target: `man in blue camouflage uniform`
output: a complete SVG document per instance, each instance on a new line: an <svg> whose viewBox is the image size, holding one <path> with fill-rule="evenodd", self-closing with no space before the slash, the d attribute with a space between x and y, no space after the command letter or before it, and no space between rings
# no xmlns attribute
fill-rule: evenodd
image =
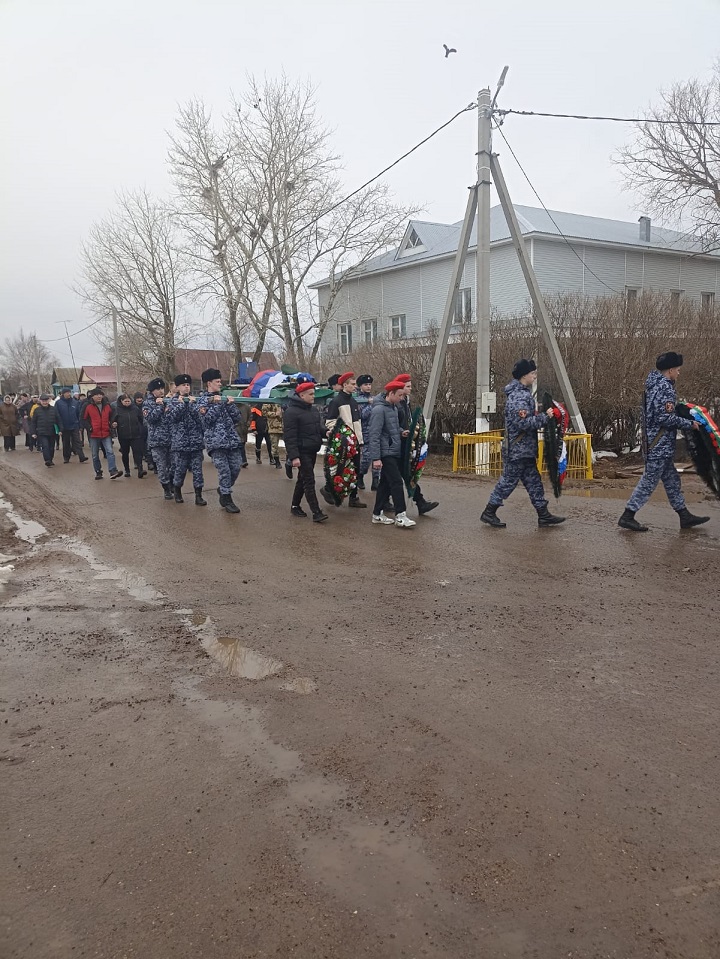
<svg viewBox="0 0 720 959"><path fill-rule="evenodd" d="M675 383L683 363L683 355L669 351L658 356L655 370L651 371L646 380L645 386L643 416L643 444L645 459L645 470L618 522L619 527L636 532L645 532L649 528L636 521L635 514L649 499L659 482L663 484L671 506L678 513L682 530L709 522L709 517L694 516L687 508L681 489L680 477L674 465L677 431L699 429L698 424L694 420L678 416L675 411L676 401Z"/></svg>
<svg viewBox="0 0 720 959"><path fill-rule="evenodd" d="M522 359L515 363L512 372L513 380L503 389L506 395L505 422L506 433L505 440L503 472L481 516L482 521L495 528L505 528L506 524L497 517L497 510L515 489L519 482L523 483L538 514L538 526L549 527L565 522L565 518L552 515L549 511L540 474L537 469L538 441L538 431L543 428L549 417L557 415L553 407L544 413L537 411L531 386L537 381L537 368L534 360Z"/></svg>
<svg viewBox="0 0 720 959"><path fill-rule="evenodd" d="M241 443L235 427L240 417L240 412L232 397L223 398L221 392L222 381L220 370L210 368L202 373L203 391L197 401L203 427L205 445L218 473L220 506L230 513L241 512L232 499L232 490L242 465Z"/></svg>
<svg viewBox="0 0 720 959"><path fill-rule="evenodd" d="M166 415L166 405L164 397L166 385L163 379L159 377L149 381L147 389L147 395L142 408L143 416L148 427L148 447L152 450L153 460L156 466L156 472L164 491L164 499L173 500L172 482L173 481L170 422Z"/></svg>
<svg viewBox="0 0 720 959"><path fill-rule="evenodd" d="M173 379L178 392L169 402L166 415L171 424L171 447L174 458L174 471L173 482L175 503L183 503L182 488L188 470L192 472L195 497L195 505L202 506L208 505L202 496L204 481L202 464L203 460L203 426L196 400L190 396L192 380L188 374L179 374Z"/></svg>

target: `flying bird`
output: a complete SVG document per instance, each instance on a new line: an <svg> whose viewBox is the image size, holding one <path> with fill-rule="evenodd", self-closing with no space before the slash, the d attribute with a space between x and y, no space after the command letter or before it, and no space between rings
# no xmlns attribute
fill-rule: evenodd
<svg viewBox="0 0 720 959"><path fill-rule="evenodd" d="M457 53L457 50L454 48L450 48L445 44L443 44L443 45L445 52L445 58L448 58L451 53Z"/></svg>

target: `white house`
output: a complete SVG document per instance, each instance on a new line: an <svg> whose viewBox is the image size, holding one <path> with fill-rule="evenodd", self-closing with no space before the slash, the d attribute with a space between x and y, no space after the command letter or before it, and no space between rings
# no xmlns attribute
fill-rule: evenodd
<svg viewBox="0 0 720 959"><path fill-rule="evenodd" d="M514 206L541 289L548 295L571 293L592 296L623 294L630 300L642 291L664 292L678 301L685 296L708 310L720 303L720 255L702 253L696 242L679 232L654 226L646 216L634 223L519 206ZM409 223L400 246L366 262L352 278L348 278L333 299L330 278L311 285L317 292L321 313L332 302L323 344L349 354L359 343L371 343L378 338L403 338L416 336L441 322L462 223L444 224L415 220ZM521 312L528 306L529 298L502 210L499 205L491 209L491 307L500 316ZM476 236L474 229L455 307L457 321L475 316L475 258Z"/></svg>

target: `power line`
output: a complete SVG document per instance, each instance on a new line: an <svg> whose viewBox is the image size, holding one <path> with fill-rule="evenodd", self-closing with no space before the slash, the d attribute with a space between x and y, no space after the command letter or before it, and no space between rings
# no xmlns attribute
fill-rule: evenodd
<svg viewBox="0 0 720 959"><path fill-rule="evenodd" d="M605 287L613 293L621 296L621 292L610 286L589 267L583 257L579 254L570 241L560 228L556 221L544 203L502 130L500 126L496 124L496 128L502 137L515 161L540 204L562 238L573 253L583 265L583 267Z"/></svg>
<svg viewBox="0 0 720 959"><path fill-rule="evenodd" d="M663 125L678 125L682 126L689 125L708 127L720 127L720 121L686 120L643 118L635 118L608 116L580 115L509 109L495 109L494 114L503 117L507 115L529 116L596 121L603 121L634 124L645 123Z"/></svg>
<svg viewBox="0 0 720 959"><path fill-rule="evenodd" d="M466 112L476 109L478 103L474 102L460 110L445 122L400 156L350 193L345 196L261 254L255 257L245 261L241 269L245 269L251 264L256 262L269 253L281 248L289 241L300 235L371 185L450 125L459 117ZM214 284L217 280L213 279L188 290L182 291L176 294L177 298L190 295ZM227 270L227 276L236 273L239 269Z"/></svg>
<svg viewBox="0 0 720 959"><path fill-rule="evenodd" d="M83 328L74 332L67 337L69 343L69 338L76 336L92 328L107 318L104 316L99 318ZM64 335L60 337L51 339L42 339L38 338L39 342L46 343L52 343L67 339Z"/></svg>

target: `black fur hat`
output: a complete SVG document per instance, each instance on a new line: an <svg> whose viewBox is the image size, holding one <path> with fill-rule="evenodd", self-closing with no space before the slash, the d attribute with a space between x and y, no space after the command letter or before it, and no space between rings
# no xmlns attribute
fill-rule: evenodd
<svg viewBox="0 0 720 959"><path fill-rule="evenodd" d="M188 374L185 373L176 375L174 379L174 385L178 386L186 384L188 385L192 385L192 377Z"/></svg>
<svg viewBox="0 0 720 959"><path fill-rule="evenodd" d="M535 361L531 359L520 359L514 364L512 371L512 375L514 379L519 380L524 376L531 372L536 371L537 367Z"/></svg>
<svg viewBox="0 0 720 959"><path fill-rule="evenodd" d="M165 382L162 378L158 377L149 382L147 388L147 392L152 392L158 389L164 390L167 387Z"/></svg>
<svg viewBox="0 0 720 959"><path fill-rule="evenodd" d="M218 379L222 379L222 374L218 369L210 368L203 372L201 377L203 384Z"/></svg>
<svg viewBox="0 0 720 959"><path fill-rule="evenodd" d="M340 374L335 373L328 377L328 386L331 388L335 386L338 382Z"/></svg>
<svg viewBox="0 0 720 959"><path fill-rule="evenodd" d="M683 366L683 355L672 351L668 351L658 355L656 362L656 368L660 371L664 371Z"/></svg>
<svg viewBox="0 0 720 959"><path fill-rule="evenodd" d="M366 384L373 384L373 377L368 374L361 374L357 379L357 386L360 387Z"/></svg>

